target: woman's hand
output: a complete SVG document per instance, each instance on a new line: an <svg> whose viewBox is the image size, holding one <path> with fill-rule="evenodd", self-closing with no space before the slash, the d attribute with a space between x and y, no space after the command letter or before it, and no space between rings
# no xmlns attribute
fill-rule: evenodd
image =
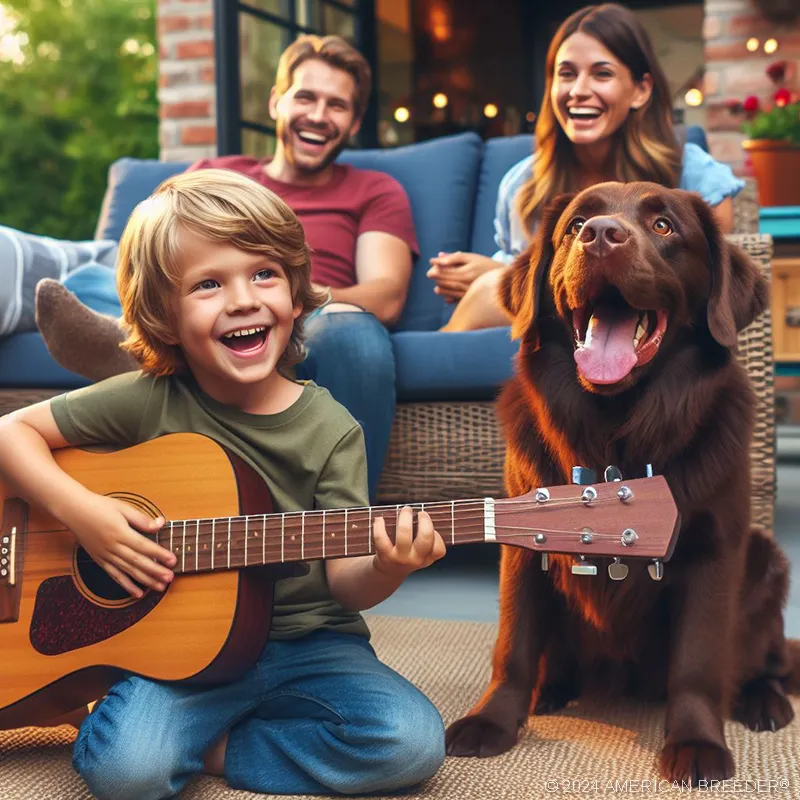
<svg viewBox="0 0 800 800"><path fill-rule="evenodd" d="M373 563L376 570L395 579L402 580L412 572L429 566L445 555L446 547L441 536L434 528L428 512L419 511L416 537L413 531L413 513L410 507L404 506L398 514L395 544L392 543L386 531L385 523L382 517L375 519L373 526L373 539L376 552Z"/></svg>
<svg viewBox="0 0 800 800"><path fill-rule="evenodd" d="M430 259L431 267L426 275L437 283L434 292L443 296L449 302L453 303L458 302L476 278L492 270L500 268L505 265L488 257L473 253L458 252L446 253L440 252L437 257Z"/></svg>
<svg viewBox="0 0 800 800"><path fill-rule="evenodd" d="M135 583L162 592L173 578L173 573L166 567L173 567L177 560L175 555L144 534L153 534L164 525L164 518L152 519L140 510L121 500L93 493L88 501L84 498L66 513L62 514L62 521L74 534L81 545L98 565L102 567L121 587L137 599L143 595L142 589Z"/></svg>

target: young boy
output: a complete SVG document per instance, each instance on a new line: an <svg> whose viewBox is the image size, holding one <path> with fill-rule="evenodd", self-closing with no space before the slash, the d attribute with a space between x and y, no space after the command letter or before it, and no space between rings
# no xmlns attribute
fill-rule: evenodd
<svg viewBox="0 0 800 800"><path fill-rule="evenodd" d="M366 456L361 428L324 388L292 381L282 371L302 357L302 319L323 301L311 286L308 251L300 223L288 206L266 188L235 172L213 169L179 175L166 181L133 212L119 247L118 284L129 334L125 345L143 368L20 411L0 421L0 473L32 502L42 506L72 531L85 549L130 595L141 596L141 586L162 592L172 579L176 556L139 533L157 531L164 519L152 520L120 500L94 494L58 468L50 451L70 445L110 444L127 447L168 433L191 431L206 434L245 459L262 474L280 511L367 506ZM444 554L445 546L427 514L421 512L415 537L410 509L401 510L395 545L388 539L382 519L373 525L376 555L309 563L309 574L277 581L271 637L257 664L238 681L208 689L156 682L133 675L117 683L82 723L72 763L99 800L157 800L175 795L203 768L224 775L231 786L258 792L294 794L360 793L396 790L430 777L444 761L444 729L439 713L422 693L376 658L360 611L386 599L413 570L428 566Z"/></svg>

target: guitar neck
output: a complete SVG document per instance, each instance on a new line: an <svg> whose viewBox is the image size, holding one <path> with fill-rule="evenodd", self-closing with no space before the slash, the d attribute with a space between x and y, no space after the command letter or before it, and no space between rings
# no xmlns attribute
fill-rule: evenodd
<svg viewBox="0 0 800 800"><path fill-rule="evenodd" d="M357 508L169 521L156 535L156 542L177 555L176 573L193 573L371 554L375 552L373 537L373 523L379 517L383 517L389 537L394 542L397 512L402 505ZM488 498L412 505L413 510L429 512L434 526L449 546L494 540L494 501Z"/></svg>

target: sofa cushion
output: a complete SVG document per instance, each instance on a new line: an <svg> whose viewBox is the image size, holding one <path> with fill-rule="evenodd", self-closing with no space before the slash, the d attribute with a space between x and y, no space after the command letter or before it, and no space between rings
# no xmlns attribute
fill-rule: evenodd
<svg viewBox="0 0 800 800"><path fill-rule="evenodd" d="M465 133L405 147L387 150L346 150L338 160L360 168L378 170L390 174L400 182L409 196L421 255L415 266L408 300L397 328L401 330L434 330L441 324L445 302L433 292L433 283L425 276L430 258L441 250L460 250L469 246L475 188L483 149L481 138L473 133ZM156 161L125 158L114 163L109 172L109 182L95 237L118 240L134 207L168 177L189 167L187 162L164 163Z"/></svg>
<svg viewBox="0 0 800 800"><path fill-rule="evenodd" d="M391 337L396 363L397 387L398 400L403 402L456 400L461 401L492 400L501 385L510 378L512 371L512 359L518 348L518 342L510 340L510 328L493 328L462 333L424 332L397 332Z"/></svg>
<svg viewBox="0 0 800 800"><path fill-rule="evenodd" d="M46 388L69 389L87 385L89 381L63 368L52 359L39 332L24 332L0 339L0 388Z"/></svg>
<svg viewBox="0 0 800 800"><path fill-rule="evenodd" d="M531 154L532 138L529 134L489 139L486 143L479 177L474 210L474 220L470 248L472 252L492 256L498 249L494 239L494 223L497 198L500 183L509 168Z"/></svg>
<svg viewBox="0 0 800 800"><path fill-rule="evenodd" d="M123 158L114 162L109 169L108 185L102 205L95 233L95 238L119 240L129 217L136 205L150 195L160 183L173 175L184 171L191 162L164 162L148 159Z"/></svg>
<svg viewBox="0 0 800 800"><path fill-rule="evenodd" d="M440 251L463 250L469 246L475 190L483 149L482 140L475 133L465 133L398 148L383 150L349 150L342 153L339 160L361 168L386 172L400 182L409 197L421 254L414 267L408 299L396 330L436 330L443 322L446 302L433 292L434 284L426 275L430 259Z"/></svg>

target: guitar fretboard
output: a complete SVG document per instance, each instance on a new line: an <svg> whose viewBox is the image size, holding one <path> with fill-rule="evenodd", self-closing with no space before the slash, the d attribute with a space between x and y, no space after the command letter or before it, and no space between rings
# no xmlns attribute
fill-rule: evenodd
<svg viewBox="0 0 800 800"><path fill-rule="evenodd" d="M373 527L376 518L383 517L389 537L394 541L397 511L403 506L383 506L366 508L180 520L167 523L156 535L157 543L176 554L178 560L174 571L180 573L235 569L251 566L374 554ZM424 510L430 514L435 528L449 545L483 542L487 540L487 527L491 531L494 500L482 499L413 505L415 511Z"/></svg>

